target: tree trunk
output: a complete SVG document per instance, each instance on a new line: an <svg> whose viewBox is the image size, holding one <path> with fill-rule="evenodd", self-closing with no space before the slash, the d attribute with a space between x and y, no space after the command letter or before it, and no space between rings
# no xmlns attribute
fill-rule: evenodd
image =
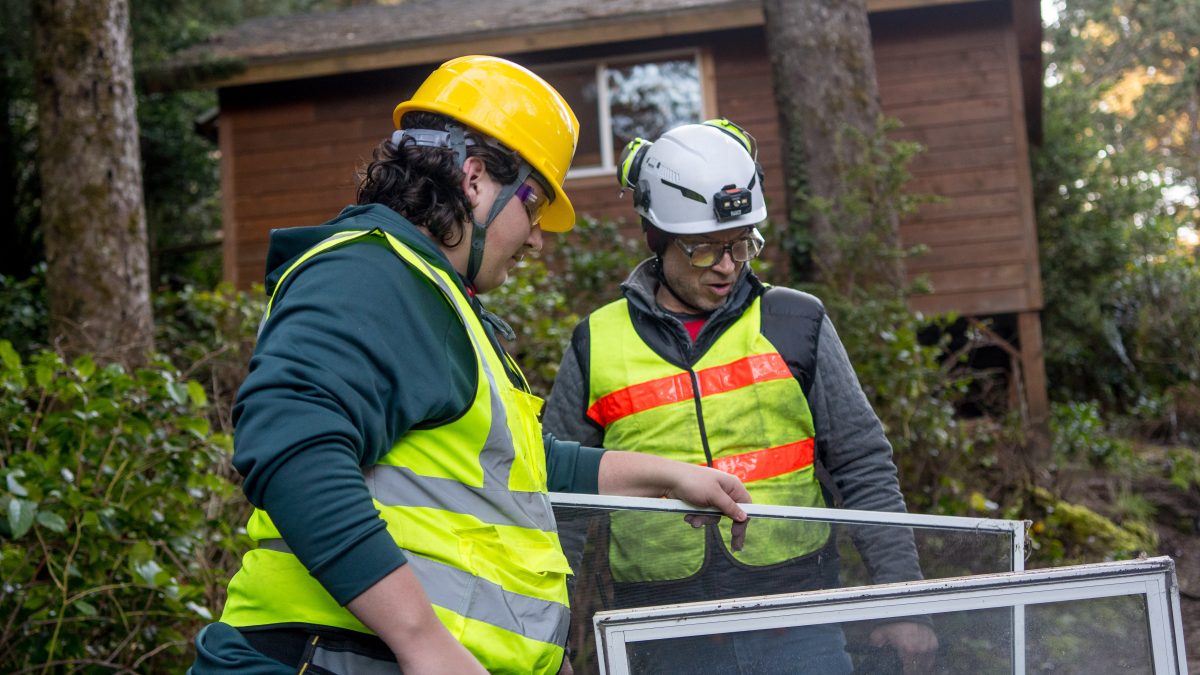
<svg viewBox="0 0 1200 675"><path fill-rule="evenodd" d="M100 359L138 365L154 346L147 263L147 240L128 26L129 8L127 0L39 0L33 3L36 87L39 118L38 159L43 192L41 213L47 261L47 284L51 343L68 355L92 352Z"/></svg>
<svg viewBox="0 0 1200 675"><path fill-rule="evenodd" d="M766 42L772 65L775 92L780 118L789 223L793 236L808 240L810 263L802 275L844 288L882 283L898 286L903 283L903 270L896 256L877 253L898 248L897 215L889 199L875 199L879 193L869 185L871 172L863 169L876 158L871 153L883 139L879 130L880 112L873 54L865 0L764 0ZM862 256L863 242L875 242L874 252ZM857 246L859 255L847 251Z"/></svg>

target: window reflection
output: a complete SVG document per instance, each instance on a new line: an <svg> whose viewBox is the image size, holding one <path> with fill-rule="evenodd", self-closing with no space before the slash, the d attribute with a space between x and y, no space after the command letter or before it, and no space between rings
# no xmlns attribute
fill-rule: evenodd
<svg viewBox="0 0 1200 675"><path fill-rule="evenodd" d="M607 76L614 152L618 154L625 145L635 137L654 139L664 132L682 124L700 122L702 106L699 72L695 60L674 60L630 65L607 70Z"/></svg>
<svg viewBox="0 0 1200 675"><path fill-rule="evenodd" d="M695 57L690 55L633 61L577 63L538 69L539 73L562 94L575 113L580 124L580 137L572 169L613 169L624 145L636 137L652 139L679 125L701 121L704 108L699 66ZM607 97L601 97L601 82Z"/></svg>

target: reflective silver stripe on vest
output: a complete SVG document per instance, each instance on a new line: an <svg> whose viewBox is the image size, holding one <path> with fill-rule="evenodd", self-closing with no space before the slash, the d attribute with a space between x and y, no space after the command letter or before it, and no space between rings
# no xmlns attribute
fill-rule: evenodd
<svg viewBox="0 0 1200 675"><path fill-rule="evenodd" d="M486 512L463 511L477 516L492 524L506 524L502 520L498 522L492 514L505 514L512 525L541 512L545 514L536 516L533 527L548 531L555 530L552 508L547 494L540 495L544 506L532 511L527 503L532 493L513 493L507 489L515 454L515 445L508 427L506 414L496 377L484 356L491 347L480 343L467 318L473 310L461 306L454 292L432 266L418 255L414 254L428 276L435 281L445 296L454 306L475 349L488 382L490 393L491 423L486 441L479 457L484 474L483 490L476 490L458 483L459 495L450 495L450 500L466 504L474 502L473 496L486 494L489 505ZM386 490L394 474L383 473L367 483L373 490Z"/></svg>
<svg viewBox="0 0 1200 675"><path fill-rule="evenodd" d="M566 605L511 592L496 584L449 565L437 562L405 551L408 561L433 603L471 618L528 638L562 646L566 643L570 612ZM469 603L466 613L459 609L464 601Z"/></svg>
<svg viewBox="0 0 1200 675"><path fill-rule="evenodd" d="M509 508L502 508L496 504L496 488L476 488L451 479L422 476L405 467L377 465L365 470L364 475L373 497L385 506L438 508L472 516L484 523L496 525L514 525L524 528L552 532L557 529L552 509L546 494L538 492L511 492L503 497L509 504Z"/></svg>
<svg viewBox="0 0 1200 675"><path fill-rule="evenodd" d="M401 671L397 663L393 661L386 661L346 651L336 651L322 647L319 641L307 663L322 668L331 673L361 675L399 675Z"/></svg>
<svg viewBox="0 0 1200 675"><path fill-rule="evenodd" d="M421 583L432 604L528 638L562 646L566 643L570 612L566 605L511 592L496 584L449 565L437 562L405 550L408 564ZM292 550L283 539L266 539L258 542L259 548L291 554Z"/></svg>

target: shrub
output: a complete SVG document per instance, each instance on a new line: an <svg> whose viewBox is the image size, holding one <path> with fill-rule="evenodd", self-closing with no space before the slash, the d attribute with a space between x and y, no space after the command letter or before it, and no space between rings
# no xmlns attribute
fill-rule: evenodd
<svg viewBox="0 0 1200 675"><path fill-rule="evenodd" d="M35 267L34 273L26 279L20 280L0 274L0 338L9 340L19 353L28 353L45 345L47 338L47 303L45 289L45 263Z"/></svg>
<svg viewBox="0 0 1200 675"><path fill-rule="evenodd" d="M24 361L7 341L0 341L0 476L0 579L4 600L0 616L0 671L108 669L136 672L181 672L186 666L189 640L220 602L232 552L246 545L233 531L227 509L236 488L213 469L227 463L230 437L212 433L203 413L208 399L200 384L185 379L165 360L131 373L115 365L99 367L86 355L70 363L45 350Z"/></svg>
<svg viewBox="0 0 1200 675"><path fill-rule="evenodd" d="M1059 403L1052 406L1050 425L1052 450L1055 458L1062 462L1083 461L1096 465L1110 465L1130 452L1129 445L1110 432L1110 425L1105 424L1098 401Z"/></svg>
<svg viewBox="0 0 1200 675"><path fill-rule="evenodd" d="M203 385L210 401L208 409L209 420L219 432L232 433L231 412L236 393L247 372L247 366L255 345L258 326L267 300L260 285L248 292L235 290L226 283L210 291L186 287L180 290L159 292L153 297L156 325L156 347L179 367L185 377L196 380Z"/></svg>

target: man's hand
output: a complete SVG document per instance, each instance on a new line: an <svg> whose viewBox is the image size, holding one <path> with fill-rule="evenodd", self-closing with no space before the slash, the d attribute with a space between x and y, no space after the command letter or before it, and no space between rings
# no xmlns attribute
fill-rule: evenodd
<svg viewBox="0 0 1200 675"><path fill-rule="evenodd" d="M929 672L933 665L936 651L939 645L935 632L927 624L912 622L897 622L883 625L873 630L869 637L870 644L874 646L889 646L895 649L902 664L904 675L913 675Z"/></svg>
<svg viewBox="0 0 1200 675"><path fill-rule="evenodd" d="M693 505L717 508L733 520L730 546L733 551L740 551L744 545L746 529L749 519L737 503L751 503L751 498L739 478L712 468L687 465L680 465L696 471L680 471L678 487L667 491L665 496L681 500ZM713 519L711 517L693 514L685 518L694 527L700 527Z"/></svg>
<svg viewBox="0 0 1200 675"><path fill-rule="evenodd" d="M737 503L751 503L751 497L738 478L715 469L675 461L649 454L609 450L603 456L600 463L599 490L602 494L675 498L696 506L716 508L734 521L731 544L734 550L741 550L748 516Z"/></svg>

